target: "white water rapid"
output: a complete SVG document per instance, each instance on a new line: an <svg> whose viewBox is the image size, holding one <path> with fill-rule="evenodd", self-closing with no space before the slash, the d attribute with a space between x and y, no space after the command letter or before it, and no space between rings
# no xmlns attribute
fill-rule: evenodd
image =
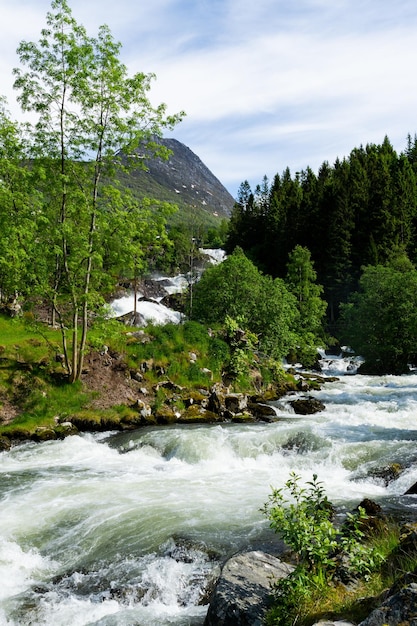
<svg viewBox="0 0 417 626"><path fill-rule="evenodd" d="M399 377L344 375L313 394L325 402L326 410L309 417L296 416L286 402L277 402L278 422L268 423L146 428L129 433L75 436L41 444L28 443L0 454L0 626L201 626L207 610L203 592L221 561L238 549L270 544L275 538L260 510L273 487L282 487L292 470L308 481L315 472L324 485L328 498L342 509L351 509L367 496L392 510L397 508L410 517L416 512L417 496L402 496L417 479L417 374ZM372 477L372 471L395 461L406 468L399 478L386 486L381 479ZM332 374L349 371L344 360L334 360L328 364Z"/></svg>
<svg viewBox="0 0 417 626"><path fill-rule="evenodd" d="M181 322L183 318L182 314L169 308L162 303L162 296L153 300L148 300L142 299L143 294L139 293L139 299L135 306L137 311L147 323L160 324L172 323L176 324ZM184 291L190 286L190 281L195 282L199 277L202 271L195 271L194 275L181 274L171 277L159 274L155 274L150 277L157 285L160 281L166 294L176 294ZM115 317L126 315L134 310L134 294L131 292L112 301L110 305L111 315ZM225 252L221 249L199 249L205 255L208 264L219 264L225 257Z"/></svg>

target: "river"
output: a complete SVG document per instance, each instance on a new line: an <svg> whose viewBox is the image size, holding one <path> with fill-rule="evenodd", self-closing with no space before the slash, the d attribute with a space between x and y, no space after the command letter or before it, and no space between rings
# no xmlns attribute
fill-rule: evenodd
<svg viewBox="0 0 417 626"><path fill-rule="evenodd" d="M306 481L316 472L330 500L343 510L355 507L365 496L413 517L417 504L417 497L401 495L417 480L417 374L400 377L344 375L313 393L326 404L326 410L309 417L296 416L286 402L277 402L278 421L271 423L146 428L128 433L88 434L40 444L28 443L0 454L0 625L19 626L196 626L202 624L208 607L200 603L206 587L224 558L239 549L267 544L275 539L260 511L272 487L282 486L294 470ZM372 477L372 471L395 461L406 468L398 479L386 485L382 479ZM339 360L326 363L329 373L346 374L346 362Z"/></svg>

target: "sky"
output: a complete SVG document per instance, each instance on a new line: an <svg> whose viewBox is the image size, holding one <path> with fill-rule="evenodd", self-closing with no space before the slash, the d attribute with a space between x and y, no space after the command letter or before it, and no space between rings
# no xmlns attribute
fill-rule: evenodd
<svg viewBox="0 0 417 626"><path fill-rule="evenodd" d="M347 157L352 149L368 143L382 143L386 135L399 153L406 148L408 133L413 137L417 132L417 2L413 0L247 0L67 0L74 17L94 37L100 25L107 24L116 40L122 43L121 58L130 73L151 72L156 75L149 95L153 104L166 103L169 113L186 112L184 120L165 136L175 138L189 147L236 198L240 183L247 180L253 189L266 175L270 181L289 167L292 174L310 167L316 172L325 160L332 165L337 158ZM13 118L22 120L14 89L12 70L20 65L16 50L22 40L37 42L51 6L50 0L0 0L0 94L6 97Z"/></svg>

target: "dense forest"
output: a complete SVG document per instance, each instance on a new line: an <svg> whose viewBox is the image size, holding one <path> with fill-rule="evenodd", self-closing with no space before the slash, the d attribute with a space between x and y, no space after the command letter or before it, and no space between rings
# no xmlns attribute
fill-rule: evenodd
<svg viewBox="0 0 417 626"><path fill-rule="evenodd" d="M325 161L316 174L309 168L292 176L288 167L281 175L277 174L270 185L266 176L253 192L246 180L240 187L236 204L231 220L225 249L229 253L237 246L241 247L258 268L274 277L285 277L287 270L288 255L296 245L304 246L310 251L318 281L324 288L324 297L328 304L328 319L331 324L339 317L340 303L346 303L352 293L357 290L363 266L385 264L400 248L413 263L417 260L417 140L409 135L405 152L398 155L386 136L381 145L370 144L353 149L348 157L335 162L332 167Z"/></svg>

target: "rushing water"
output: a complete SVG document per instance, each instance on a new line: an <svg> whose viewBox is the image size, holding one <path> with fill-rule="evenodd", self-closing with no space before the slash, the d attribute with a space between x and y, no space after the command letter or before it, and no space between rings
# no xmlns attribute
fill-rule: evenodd
<svg viewBox="0 0 417 626"><path fill-rule="evenodd" d="M240 548L259 546L274 539L260 510L272 487L282 486L292 470L308 481L315 472L324 484L328 497L342 509L354 507L366 496L412 515L417 504L417 497L401 495L417 480L417 374L400 377L341 376L338 382L327 383L315 395L324 401L327 410L309 417L296 416L285 401L277 402L278 422L247 425L231 424L183 427L179 426L148 428L129 433L74 436L61 441L22 445L0 455L0 625L95 626L197 626L203 623L207 608L203 593L224 558ZM386 487L382 479L372 478L372 470L399 461L406 470ZM345 369L343 360L328 364L330 374Z"/></svg>

